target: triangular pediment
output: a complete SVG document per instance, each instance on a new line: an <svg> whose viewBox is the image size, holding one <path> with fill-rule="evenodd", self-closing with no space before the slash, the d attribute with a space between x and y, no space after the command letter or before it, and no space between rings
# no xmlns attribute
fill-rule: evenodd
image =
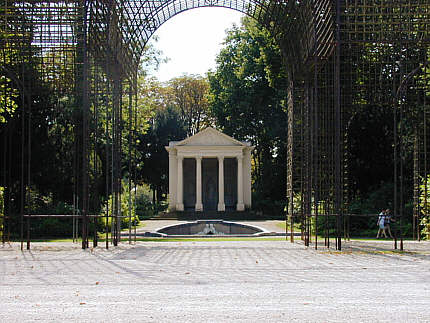
<svg viewBox="0 0 430 323"><path fill-rule="evenodd" d="M222 133L214 128L208 127L198 133L179 142L174 145L177 146L245 146L247 145L227 135Z"/></svg>

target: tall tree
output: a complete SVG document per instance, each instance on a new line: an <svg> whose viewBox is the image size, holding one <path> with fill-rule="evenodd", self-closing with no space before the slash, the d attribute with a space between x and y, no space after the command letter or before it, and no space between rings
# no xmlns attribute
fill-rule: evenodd
<svg viewBox="0 0 430 323"><path fill-rule="evenodd" d="M167 83L166 94L166 105L175 107L180 113L181 118L185 123L187 127L187 135L190 136L200 131L203 127L212 124L208 114L208 102L207 97L209 85L207 79L200 76L192 75L191 76L185 75L177 78L174 78Z"/></svg>
<svg viewBox="0 0 430 323"><path fill-rule="evenodd" d="M168 163L167 152L164 148L169 145L169 141L183 140L186 136L186 127L177 110L171 107L164 109L159 109L155 114L154 118L150 121L148 132L139 138L139 144L138 149L141 155L141 163L142 167L140 171L142 181L150 185L152 190L157 192L156 200L160 201L164 193L168 193L168 174L169 168Z"/></svg>
<svg viewBox="0 0 430 323"><path fill-rule="evenodd" d="M242 140L248 140L256 147L253 153L253 170L254 188L259 194L259 199L268 201L283 200L285 195L286 183L286 136L287 132L286 91L286 76L280 51L271 35L253 20L244 17L242 27L234 27L228 31L224 46L217 58L216 72L209 73L210 95L210 109L218 127L228 134Z"/></svg>

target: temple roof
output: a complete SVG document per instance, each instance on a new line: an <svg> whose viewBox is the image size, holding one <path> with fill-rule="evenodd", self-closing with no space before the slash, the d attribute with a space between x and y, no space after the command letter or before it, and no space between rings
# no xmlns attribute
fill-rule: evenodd
<svg viewBox="0 0 430 323"><path fill-rule="evenodd" d="M251 145L247 142L242 142L235 139L211 127L208 127L203 130L192 136L185 139L181 141L173 141L169 143L169 147L184 146L239 146L248 147Z"/></svg>

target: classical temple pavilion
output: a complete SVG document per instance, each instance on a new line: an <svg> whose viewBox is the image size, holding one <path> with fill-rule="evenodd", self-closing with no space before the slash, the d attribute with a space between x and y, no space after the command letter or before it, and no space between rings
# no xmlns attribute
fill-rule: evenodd
<svg viewBox="0 0 430 323"><path fill-rule="evenodd" d="M197 212L202 211L222 211L231 210L242 211L251 208L251 151L255 148L250 143L239 141L212 128L208 127L196 134L181 141L171 141L166 149L169 154L169 211L176 211L193 210Z"/></svg>

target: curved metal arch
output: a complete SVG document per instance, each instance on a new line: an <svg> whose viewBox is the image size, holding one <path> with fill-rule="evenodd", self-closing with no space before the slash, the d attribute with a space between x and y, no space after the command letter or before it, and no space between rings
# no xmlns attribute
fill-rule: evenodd
<svg viewBox="0 0 430 323"><path fill-rule="evenodd" d="M94 57L103 58L105 66L117 66L116 74L120 73L125 77L132 78L133 72L137 70L137 66L144 51L146 45L150 38L161 25L178 14L188 10L205 7L221 7L238 11L255 19L263 26L274 30L283 28L286 9L288 5L296 2L285 0L142 0L131 0L120 2L112 0L110 1L91 1L89 7L89 25L90 50L94 53Z"/></svg>
<svg viewBox="0 0 430 323"><path fill-rule="evenodd" d="M312 1L272 0L146 0L142 1L136 0L128 0L138 4L141 30L140 35L140 46L142 54L146 44L159 27L173 17L185 11L198 8L209 7L220 7L235 10L253 18L270 31L276 38L291 68L294 69L304 61L309 61L313 55L319 57L325 52L330 52L332 40L322 39L321 34L316 35L316 25L331 29L332 15L332 3L328 0L318 2ZM299 34L301 38L300 42L291 41L291 38L296 39ZM317 44L317 38L321 38L318 41L320 48L316 48Z"/></svg>
<svg viewBox="0 0 430 323"><path fill-rule="evenodd" d="M260 22L261 12L267 12L269 6L267 1L251 0L176 0L158 1L159 5L155 7L156 1L147 1L142 2L141 10L143 11L147 24L143 26L144 36L142 40L142 45L145 45L158 28L173 17L181 13L192 9L208 7L217 7L235 10L253 18Z"/></svg>

